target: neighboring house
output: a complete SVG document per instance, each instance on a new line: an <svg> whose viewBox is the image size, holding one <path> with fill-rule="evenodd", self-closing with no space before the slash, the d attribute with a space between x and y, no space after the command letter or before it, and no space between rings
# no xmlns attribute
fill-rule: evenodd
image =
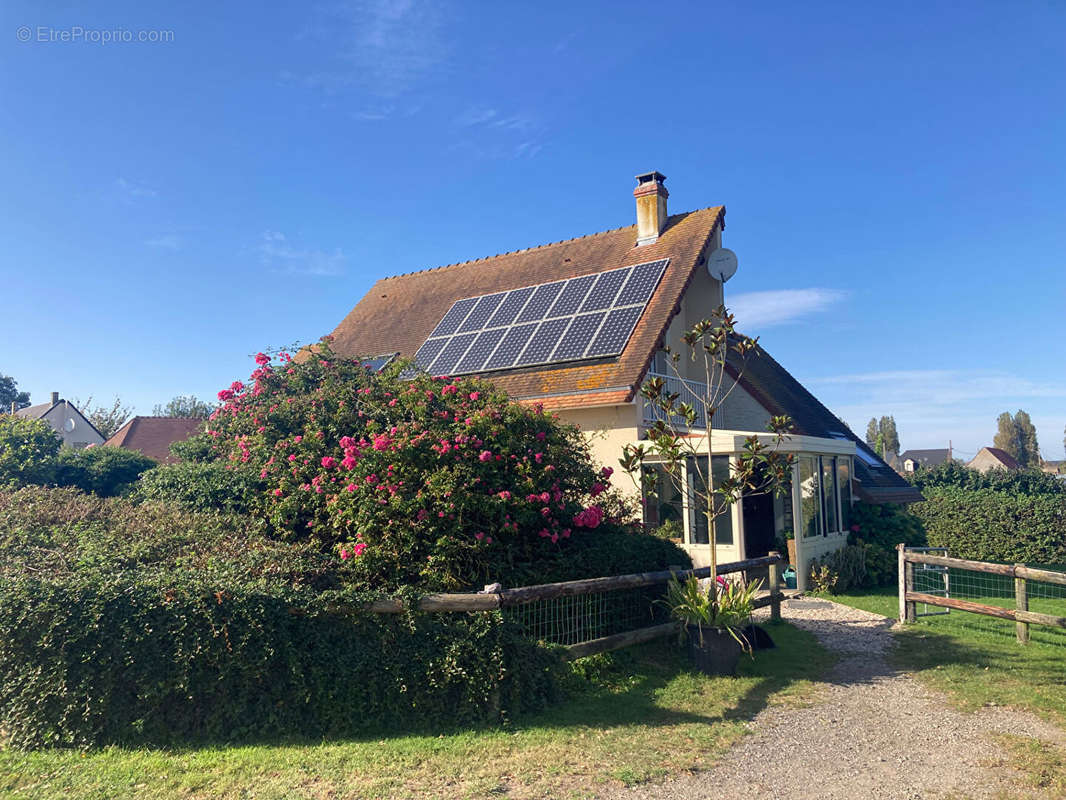
<svg viewBox="0 0 1066 800"><path fill-rule="evenodd" d="M1042 461L1041 468L1043 472L1053 474L1066 474L1066 461Z"/></svg>
<svg viewBox="0 0 1066 800"><path fill-rule="evenodd" d="M983 447L966 466L984 473L992 469L1004 469L1010 471L1023 469L1013 456L1001 449L993 447Z"/></svg>
<svg viewBox="0 0 1066 800"><path fill-rule="evenodd" d="M204 421L194 418L137 416L131 419L110 438L105 444L139 452L144 455L166 464L175 463L179 460L170 454L170 445L187 439L199 430Z"/></svg>
<svg viewBox="0 0 1066 800"><path fill-rule="evenodd" d="M914 473L918 468L928 469L952 461L952 451L949 447L944 449L917 449L907 450L898 457L903 473Z"/></svg>
<svg viewBox="0 0 1066 800"><path fill-rule="evenodd" d="M21 417L44 420L52 426L64 444L79 449L92 445L98 445L104 443L104 438L88 419L70 402L61 399L58 392L51 392L51 402L18 409L14 413Z"/></svg>
<svg viewBox="0 0 1066 800"><path fill-rule="evenodd" d="M707 267L721 246L726 210L721 206L667 216L664 175L650 173L637 177L637 224L547 245L380 280L335 329L333 347L340 354L367 359L397 353L434 374L477 374L493 381L519 403L539 404L585 431L595 460L617 470L623 445L643 441L658 411L643 401L638 390L647 377L662 374L669 390L686 397L705 388L704 377L687 358L680 361L681 379L670 374L663 347L684 351L680 335L723 303L723 284ZM765 434L771 415L789 414L796 428L782 448L796 455L791 492L787 497L750 496L715 523L719 562L765 555L785 532L796 531L800 587L805 585L810 559L842 547L848 535L852 502L859 498L879 504L921 501L921 494L891 469L762 349L745 364L729 363L726 380L738 385L714 416L713 473L726 475L751 432ZM684 546L698 565L708 561L710 550L708 525L684 493L665 491L645 506L645 523L654 524L671 517L683 523ZM706 460L684 469L684 484L693 487ZM616 475L615 485L636 495L640 492L625 475ZM648 458L644 469L658 471L667 489L662 467ZM700 436L702 412L692 435Z"/></svg>

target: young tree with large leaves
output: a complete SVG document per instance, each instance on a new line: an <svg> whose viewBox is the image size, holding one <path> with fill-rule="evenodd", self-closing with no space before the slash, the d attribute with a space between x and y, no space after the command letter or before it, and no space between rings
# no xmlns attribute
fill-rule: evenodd
<svg viewBox="0 0 1066 800"><path fill-rule="evenodd" d="M680 395L669 391L662 377L652 377L641 387L641 395L662 411L661 418L647 431L648 445L625 445L621 466L637 481L645 498L655 496L656 475L641 468L646 456L654 456L682 494L691 493L700 513L706 517L710 543L710 566L713 575L717 567L715 519L726 512L747 493L782 492L790 481L792 456L777 449L791 427L790 418L783 416L772 417L769 424L770 443L757 436L748 437L727 478L716 482L713 475L714 451L713 442L714 416L734 390L748 358L759 356L758 340L736 332L734 316L720 305L709 318L698 323L681 336L690 360L700 366L704 378L701 396L695 398L700 408L680 400ZM666 348L669 367L676 377L685 380L680 367L683 355ZM683 468L686 464L689 470L696 470L696 488L683 485ZM738 378L729 377L727 364L738 372ZM703 421L698 438L689 435ZM706 470L699 463L704 455L707 459Z"/></svg>

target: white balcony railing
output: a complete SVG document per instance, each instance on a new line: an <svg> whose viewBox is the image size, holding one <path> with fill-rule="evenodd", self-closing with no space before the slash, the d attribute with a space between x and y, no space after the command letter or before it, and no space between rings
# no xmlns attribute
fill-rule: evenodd
<svg viewBox="0 0 1066 800"><path fill-rule="evenodd" d="M705 383L683 379L673 376L650 372L646 378L660 378L665 382L664 392L679 394L676 405L687 403L692 406L696 413L694 429L706 429L706 409L705 402L707 387ZM667 417L664 411L647 399L642 398L643 404L643 422L649 425ZM677 415L670 415L669 424L679 427L688 427L685 418ZM714 418L715 428L725 427L723 411L719 409Z"/></svg>

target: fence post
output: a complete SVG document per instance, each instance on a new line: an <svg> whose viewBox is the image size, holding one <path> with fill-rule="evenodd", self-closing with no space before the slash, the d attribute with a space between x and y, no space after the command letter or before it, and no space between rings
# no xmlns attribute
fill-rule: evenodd
<svg viewBox="0 0 1066 800"><path fill-rule="evenodd" d="M1027 583L1025 578L1020 578L1015 573L1015 589L1016 611L1029 611L1027 591ZM1020 621L1016 621L1016 637L1018 642L1022 644L1028 643L1030 638L1029 627L1029 623ZM1025 565L1015 564L1015 568Z"/></svg>
<svg viewBox="0 0 1066 800"><path fill-rule="evenodd" d="M777 559L769 564L769 588L771 599L771 621L780 621L781 617L781 593L780 569L781 557L780 552L774 551L770 551L768 555L772 558Z"/></svg>
<svg viewBox="0 0 1066 800"><path fill-rule="evenodd" d="M906 545L900 542L897 546L898 554L898 582L899 604L899 622L914 622L916 618L916 610L915 603L906 600L907 593L913 591L914 582L913 577L913 563L906 561Z"/></svg>

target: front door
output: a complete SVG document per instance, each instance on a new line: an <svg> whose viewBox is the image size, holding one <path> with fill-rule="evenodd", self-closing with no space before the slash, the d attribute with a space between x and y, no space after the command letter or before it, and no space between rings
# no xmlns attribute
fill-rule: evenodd
<svg viewBox="0 0 1066 800"><path fill-rule="evenodd" d="M766 556L775 546L775 523L773 493L767 492L757 494L745 495L742 499L742 505L745 551L745 558L750 559Z"/></svg>

